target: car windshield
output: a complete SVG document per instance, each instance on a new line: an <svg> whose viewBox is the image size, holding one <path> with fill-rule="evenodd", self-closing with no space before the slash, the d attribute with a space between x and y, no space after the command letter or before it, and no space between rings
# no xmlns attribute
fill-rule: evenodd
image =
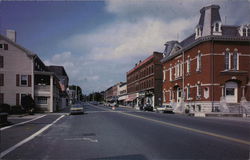
<svg viewBox="0 0 250 160"><path fill-rule="evenodd" d="M74 105L70 108L82 108L82 106L80 105Z"/></svg>

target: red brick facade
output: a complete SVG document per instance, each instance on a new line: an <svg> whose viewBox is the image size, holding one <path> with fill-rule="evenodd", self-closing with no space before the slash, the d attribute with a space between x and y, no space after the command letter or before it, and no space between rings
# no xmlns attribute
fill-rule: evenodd
<svg viewBox="0 0 250 160"><path fill-rule="evenodd" d="M137 106L142 106L148 103L155 107L161 105L162 101L161 96L162 98L162 65L160 61L162 58L162 53L154 52L153 55L149 56L148 58L136 65L133 69L128 72L127 73L127 91L128 95L136 94L137 96L133 99L134 101L133 105Z"/></svg>

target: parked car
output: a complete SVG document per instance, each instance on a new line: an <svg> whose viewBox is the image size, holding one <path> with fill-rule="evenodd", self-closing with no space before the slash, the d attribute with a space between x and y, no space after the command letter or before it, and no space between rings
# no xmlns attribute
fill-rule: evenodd
<svg viewBox="0 0 250 160"><path fill-rule="evenodd" d="M153 111L153 106L149 104L146 104L143 109L145 110L143 111Z"/></svg>
<svg viewBox="0 0 250 160"><path fill-rule="evenodd" d="M74 114L84 114L84 112L83 105L79 104L76 104L72 105L70 109L70 113L71 115Z"/></svg>
<svg viewBox="0 0 250 160"><path fill-rule="evenodd" d="M158 111L162 111L164 113L173 113L173 107L170 105L163 105L157 108Z"/></svg>

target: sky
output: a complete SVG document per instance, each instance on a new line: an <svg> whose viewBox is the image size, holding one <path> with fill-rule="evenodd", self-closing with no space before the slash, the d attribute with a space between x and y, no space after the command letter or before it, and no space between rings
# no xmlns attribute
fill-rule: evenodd
<svg viewBox="0 0 250 160"><path fill-rule="evenodd" d="M102 91L117 83L126 81L126 73L135 66L135 64L151 55L154 51L163 52L165 42L172 40L176 40L180 41L193 33L195 27L198 23L201 8L208 5L215 4L221 5L220 11L222 23L228 25L237 25L250 23L250 0L170 0L117 0L95 1L0 1L0 34L5 35L6 29L12 29L16 31L17 37L17 43L38 55L46 65L63 65L70 79L70 84L79 85L83 90L84 94L88 94L95 91Z"/></svg>

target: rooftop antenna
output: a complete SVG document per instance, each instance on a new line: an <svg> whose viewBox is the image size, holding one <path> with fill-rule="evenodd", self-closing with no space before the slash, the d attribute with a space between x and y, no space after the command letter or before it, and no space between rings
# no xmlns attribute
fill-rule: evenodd
<svg viewBox="0 0 250 160"><path fill-rule="evenodd" d="M179 33L177 33L177 41L179 41Z"/></svg>

